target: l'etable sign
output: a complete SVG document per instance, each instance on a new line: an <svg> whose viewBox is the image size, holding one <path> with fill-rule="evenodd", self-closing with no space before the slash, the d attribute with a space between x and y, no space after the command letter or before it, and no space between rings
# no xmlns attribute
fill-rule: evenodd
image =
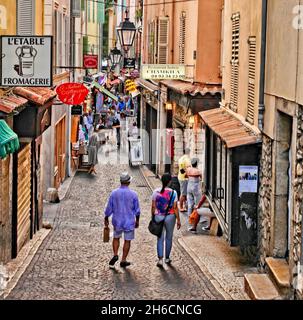
<svg viewBox="0 0 303 320"><path fill-rule="evenodd" d="M168 65L162 64L151 64L145 64L147 65L142 65L141 70L141 77L144 79L150 79L159 80L170 79L174 80L179 79L184 79L186 75L185 72L185 65L167 64Z"/></svg>
<svg viewBox="0 0 303 320"><path fill-rule="evenodd" d="M9 87L12 86L21 86L25 87L29 86L34 87L52 87L52 36L1 36L1 85Z"/></svg>

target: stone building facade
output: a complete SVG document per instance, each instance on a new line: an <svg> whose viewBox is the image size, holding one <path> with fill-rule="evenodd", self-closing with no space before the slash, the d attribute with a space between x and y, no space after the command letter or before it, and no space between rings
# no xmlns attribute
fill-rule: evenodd
<svg viewBox="0 0 303 320"><path fill-rule="evenodd" d="M295 27L293 23L294 19L293 8L298 5L298 1L292 0L286 2L281 0L267 0L267 35L265 81L265 109L263 123L263 144L261 162L259 205L259 260L261 268L267 268L269 259L278 265L282 265L288 269L288 282L290 294L295 297L302 298L302 281L298 281L302 276L302 221L303 187L303 122L302 111L303 99L302 94L303 76L302 72L303 64L302 56L303 52L302 44L303 30ZM282 29L277 27L281 22L282 15L284 20ZM290 46L285 43L286 36L289 40Z"/></svg>

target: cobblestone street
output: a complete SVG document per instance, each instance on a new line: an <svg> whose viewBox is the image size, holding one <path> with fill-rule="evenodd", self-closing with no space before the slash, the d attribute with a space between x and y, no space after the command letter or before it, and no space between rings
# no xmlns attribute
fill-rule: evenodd
<svg viewBox="0 0 303 320"><path fill-rule="evenodd" d="M53 225L53 229L40 247L31 263L7 299L200 299L219 299L223 298L192 259L178 243L177 238L183 234L175 229L175 237L172 254L173 265L162 270L156 267L156 239L148 232L147 227L150 216L150 205L151 191L139 169L131 169L125 164L113 165L113 160L116 156L114 152L106 159L101 152L99 156L100 164L96 167L98 176L77 172L65 197L59 204L45 204L44 220L48 220ZM133 263L126 271L117 266L115 270L109 270L108 263L112 256L112 248L111 243L103 243L102 235L103 225L103 213L110 191L119 185L119 173L124 170L129 170L134 178L130 186L139 194L141 210L140 228L136 230L136 239L132 242L132 246L128 260ZM120 246L120 258L122 254Z"/></svg>

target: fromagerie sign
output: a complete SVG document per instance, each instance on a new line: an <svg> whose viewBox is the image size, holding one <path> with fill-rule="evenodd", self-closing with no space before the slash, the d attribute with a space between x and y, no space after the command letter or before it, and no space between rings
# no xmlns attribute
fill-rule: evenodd
<svg viewBox="0 0 303 320"><path fill-rule="evenodd" d="M181 65L169 64L166 65L162 64L156 65L152 64L145 64L147 65L142 65L141 72L141 77L144 79L153 79L157 80L172 79L184 79L185 77L185 65Z"/></svg>
<svg viewBox="0 0 303 320"><path fill-rule="evenodd" d="M12 86L51 87L52 85L52 36L1 36L1 85L9 87Z"/></svg>

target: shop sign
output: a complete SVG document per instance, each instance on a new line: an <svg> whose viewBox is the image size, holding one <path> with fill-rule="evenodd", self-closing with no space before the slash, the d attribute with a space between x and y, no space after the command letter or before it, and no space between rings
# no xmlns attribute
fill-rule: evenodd
<svg viewBox="0 0 303 320"><path fill-rule="evenodd" d="M179 79L183 79L186 77L185 70L185 65L170 64L164 65L166 64L144 64L146 65L142 65L141 72L141 78L146 79L160 80L169 79L175 80Z"/></svg>
<svg viewBox="0 0 303 320"><path fill-rule="evenodd" d="M2 59L1 68L1 85L7 87L12 87L16 86L23 87L52 87L52 36L1 36L1 55Z"/></svg>
<svg viewBox="0 0 303 320"><path fill-rule="evenodd" d="M59 100L66 104L73 105L78 105L84 102L85 99L89 92L89 91L83 84L77 83L66 83L59 85L56 89L56 91L58 95Z"/></svg>
<svg viewBox="0 0 303 320"><path fill-rule="evenodd" d="M133 68L134 70L135 66L135 62L136 62L135 58L124 58L124 63L123 67L126 68Z"/></svg>
<svg viewBox="0 0 303 320"><path fill-rule="evenodd" d="M72 105L71 111L71 115L82 115L82 111L83 109L82 105L74 105L73 107Z"/></svg>
<svg viewBox="0 0 303 320"><path fill-rule="evenodd" d="M129 80L129 79L125 81L125 90L131 92L136 91L136 85L134 81L133 80Z"/></svg>
<svg viewBox="0 0 303 320"><path fill-rule="evenodd" d="M98 55L84 54L83 57L83 64L84 68L91 69L97 69L98 67Z"/></svg>

